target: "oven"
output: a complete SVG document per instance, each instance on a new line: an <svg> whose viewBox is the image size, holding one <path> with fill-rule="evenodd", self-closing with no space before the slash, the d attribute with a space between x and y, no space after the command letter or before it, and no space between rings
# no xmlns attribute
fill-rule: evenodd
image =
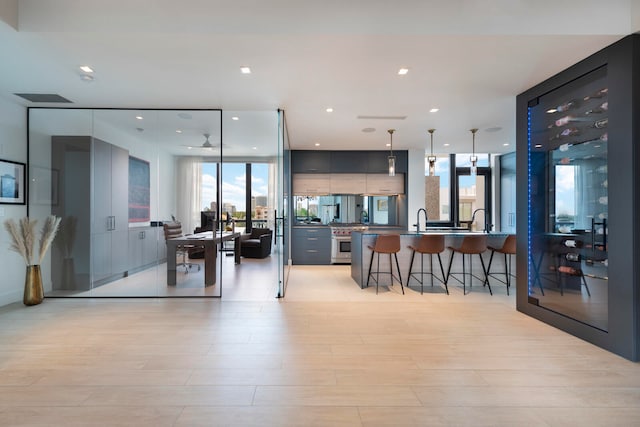
<svg viewBox="0 0 640 427"><path fill-rule="evenodd" d="M331 262L335 264L351 264L351 238L350 234L340 234L332 233L331 246Z"/></svg>

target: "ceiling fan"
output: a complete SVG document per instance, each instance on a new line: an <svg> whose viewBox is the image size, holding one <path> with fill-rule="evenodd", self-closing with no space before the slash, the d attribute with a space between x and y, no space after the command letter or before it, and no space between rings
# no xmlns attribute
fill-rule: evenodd
<svg viewBox="0 0 640 427"><path fill-rule="evenodd" d="M205 137L205 141L200 145L182 145L189 148L190 149L203 149L212 150L220 147L220 144L214 144L209 141L209 139L211 135L208 133L204 133L203 136ZM226 144L222 144L223 147L226 147Z"/></svg>

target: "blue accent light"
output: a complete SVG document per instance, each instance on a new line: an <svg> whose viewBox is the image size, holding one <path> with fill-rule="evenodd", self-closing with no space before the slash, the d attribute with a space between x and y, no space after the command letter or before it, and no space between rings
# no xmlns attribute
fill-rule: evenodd
<svg viewBox="0 0 640 427"><path fill-rule="evenodd" d="M530 264L533 256L532 247L532 215L531 192L531 176L532 172L531 167L531 107L528 107L527 126L527 263L528 267L527 271L528 283L528 295L530 295L533 286L532 279L532 270L534 266Z"/></svg>

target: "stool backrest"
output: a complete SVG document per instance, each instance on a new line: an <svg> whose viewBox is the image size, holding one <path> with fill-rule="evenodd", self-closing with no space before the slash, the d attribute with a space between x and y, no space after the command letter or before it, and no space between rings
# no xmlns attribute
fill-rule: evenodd
<svg viewBox="0 0 640 427"><path fill-rule="evenodd" d="M416 248L417 252L428 254L434 254L439 253L444 251L445 243L444 235L430 235L424 234L420 239Z"/></svg>
<svg viewBox="0 0 640 427"><path fill-rule="evenodd" d="M477 254L485 252L487 249L487 235L470 235L464 237L461 245L457 252L469 254Z"/></svg>
<svg viewBox="0 0 640 427"><path fill-rule="evenodd" d="M516 252L516 235L508 235L504 242L502 249L501 247L501 252L508 254L515 254Z"/></svg>
<svg viewBox="0 0 640 427"><path fill-rule="evenodd" d="M381 235L377 236L376 241L374 247L374 251L380 253L396 253L400 251L400 235L396 234L391 235Z"/></svg>

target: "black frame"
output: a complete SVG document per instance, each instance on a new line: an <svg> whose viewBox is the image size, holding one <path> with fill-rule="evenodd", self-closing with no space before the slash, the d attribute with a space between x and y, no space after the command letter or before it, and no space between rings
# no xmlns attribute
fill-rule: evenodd
<svg viewBox="0 0 640 427"><path fill-rule="evenodd" d="M15 205L25 205L27 200L28 188L26 169L26 165L25 163L2 159L0 159L0 167L11 167L11 165L16 165L16 176L13 177L14 180L21 179L22 186L17 186L17 196L13 198L2 196L3 192L2 185L4 185L2 181L3 177L1 174L0 177L0 204ZM3 172L0 169L0 174Z"/></svg>
<svg viewBox="0 0 640 427"><path fill-rule="evenodd" d="M517 210L519 217L517 224L517 269L519 279L517 285L517 310L633 361L640 361L640 267L636 267L638 255L637 247L640 242L640 227L635 219L640 197L640 173L635 166L640 160L640 152L633 144L639 135L640 109L636 107L640 99L640 75L634 72L640 65L640 35L630 35L519 95L517 99ZM538 306L528 296L529 275L528 218L529 207L528 192L529 185L527 128L528 124L528 106L537 103L537 98L603 66L607 67L609 110L609 128L608 162L616 168L610 168L609 179L609 250L608 331L603 331L563 315Z"/></svg>

